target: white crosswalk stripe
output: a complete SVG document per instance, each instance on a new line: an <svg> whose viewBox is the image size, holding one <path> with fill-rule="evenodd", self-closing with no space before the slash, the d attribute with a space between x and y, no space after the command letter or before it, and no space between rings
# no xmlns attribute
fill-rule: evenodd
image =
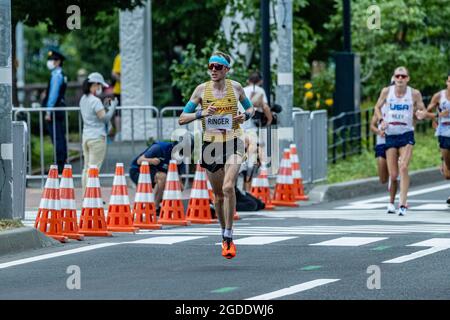
<svg viewBox="0 0 450 320"><path fill-rule="evenodd" d="M381 225L360 225L340 226L326 225L322 226L318 225L289 227L257 227L237 226L233 231L236 236L274 236L278 235L282 236L289 235L326 235L349 234L394 234L417 233L441 233L443 234L450 233L450 225L444 224L419 224L397 225ZM220 235L220 229L216 226L212 227L191 227L157 230L141 230L138 234L146 235L150 234L155 235Z"/></svg>
<svg viewBox="0 0 450 320"><path fill-rule="evenodd" d="M313 244L309 244L312 246L360 246L387 239L389 238L371 237L372 238L366 237L340 237L342 238L338 238Z"/></svg>

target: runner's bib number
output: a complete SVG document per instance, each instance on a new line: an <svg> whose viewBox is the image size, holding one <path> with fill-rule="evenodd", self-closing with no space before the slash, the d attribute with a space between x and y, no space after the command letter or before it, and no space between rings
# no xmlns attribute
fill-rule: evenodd
<svg viewBox="0 0 450 320"><path fill-rule="evenodd" d="M229 131L232 130L232 117L231 113L226 115L213 115L205 118L205 120L206 130L210 131L223 130Z"/></svg>

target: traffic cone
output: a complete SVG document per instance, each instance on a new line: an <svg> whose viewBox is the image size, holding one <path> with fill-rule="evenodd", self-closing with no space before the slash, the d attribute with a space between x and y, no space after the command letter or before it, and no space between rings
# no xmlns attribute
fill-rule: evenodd
<svg viewBox="0 0 450 320"><path fill-rule="evenodd" d="M177 168L177 164L176 160L170 160L169 167L166 182L159 219L158 222L164 225L183 225L185 226L191 223L185 219L184 208L182 201L181 187L178 174Z"/></svg>
<svg viewBox="0 0 450 320"><path fill-rule="evenodd" d="M77 216L75 200L75 193L73 181L72 171L72 167L70 164L66 164L63 171L60 186L60 193L61 211L61 215L63 223L63 227L62 231L63 235L71 239L80 240L84 240L84 235L80 234L77 221Z"/></svg>
<svg viewBox="0 0 450 320"><path fill-rule="evenodd" d="M59 190L58 169L58 165L51 165L42 195L34 227L52 238L61 242L67 242L68 238L62 234L63 222L61 216L61 207Z"/></svg>
<svg viewBox="0 0 450 320"><path fill-rule="evenodd" d="M199 165L201 164L197 164L197 166L193 184L190 198L187 211L187 220L193 223L208 224L217 222L217 219L213 219L212 217L210 205L210 197L208 193L206 175L206 170Z"/></svg>
<svg viewBox="0 0 450 320"><path fill-rule="evenodd" d="M142 229L161 229L162 225L157 223L157 219L156 212L154 196L152 188L152 183L151 179L149 163L147 161L143 161L140 167L140 171L133 209L133 216L134 226L138 227Z"/></svg>
<svg viewBox="0 0 450 320"><path fill-rule="evenodd" d="M241 219L236 210L235 208L234 213L233 220L236 220L234 221L239 220Z"/></svg>
<svg viewBox="0 0 450 320"><path fill-rule="evenodd" d="M275 206L272 203L272 199L271 199L269 183L267 169L265 163L262 163L258 177L252 179L251 194L262 201L265 205L265 209L270 210L274 209Z"/></svg>
<svg viewBox="0 0 450 320"><path fill-rule="evenodd" d="M292 167L293 187L296 201L297 200L306 200L310 199L304 194L304 189L301 170L300 168L300 164L298 156L297 149L295 144L291 144L290 147L291 163Z"/></svg>
<svg viewBox="0 0 450 320"><path fill-rule="evenodd" d="M131 212L126 180L124 173L124 167L123 163L117 163L116 166L115 173L108 211L107 220L107 230L115 232L135 232L139 229L133 225L133 218Z"/></svg>
<svg viewBox="0 0 450 320"><path fill-rule="evenodd" d="M292 171L290 160L290 149L285 148L283 154L283 158L281 162L280 167L278 174L277 179L274 195L274 199L272 200L272 204L276 206L284 206L297 207L298 205L295 201L295 196L293 188L293 184Z"/></svg>
<svg viewBox="0 0 450 320"><path fill-rule="evenodd" d="M207 183L207 187L210 201L212 203L214 203L214 193L211 185L207 176L206 172L205 170L205 175Z"/></svg>
<svg viewBox="0 0 450 320"><path fill-rule="evenodd" d="M99 171L96 165L90 165L88 173L88 179L83 200L81 218L80 216L79 232L87 236L113 236L109 231L108 233L104 212L103 201L101 195L101 191L99 179Z"/></svg>

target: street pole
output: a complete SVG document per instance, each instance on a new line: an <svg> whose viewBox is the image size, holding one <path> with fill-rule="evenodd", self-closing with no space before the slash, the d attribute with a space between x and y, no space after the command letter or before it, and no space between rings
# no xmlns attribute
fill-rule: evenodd
<svg viewBox="0 0 450 320"><path fill-rule="evenodd" d="M277 74L276 99L276 103L282 106L283 110L278 116L278 134L280 157L282 156L283 149L288 148L293 139L293 124L292 113L294 100L293 95L293 10L292 0L281 0L277 1L276 12L278 49Z"/></svg>
<svg viewBox="0 0 450 320"><path fill-rule="evenodd" d="M343 0L343 27L344 47L344 52L351 52L352 48L351 47L351 5L350 0Z"/></svg>
<svg viewBox="0 0 450 320"><path fill-rule="evenodd" d="M271 72L270 49L270 0L261 0L260 8L261 12L262 41L261 46L261 67L263 79L263 87L267 95L268 101L270 106L271 86Z"/></svg>
<svg viewBox="0 0 450 320"><path fill-rule="evenodd" d="M12 156L13 152L12 135L12 63L11 50L12 46L11 41L11 4L10 0L0 0L0 219L12 219Z"/></svg>

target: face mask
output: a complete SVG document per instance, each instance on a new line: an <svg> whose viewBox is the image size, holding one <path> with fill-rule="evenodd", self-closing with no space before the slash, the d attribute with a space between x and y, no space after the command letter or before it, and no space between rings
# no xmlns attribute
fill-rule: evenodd
<svg viewBox="0 0 450 320"><path fill-rule="evenodd" d="M53 70L55 68L55 64L53 60L48 60L47 63L47 67L49 70Z"/></svg>
<svg viewBox="0 0 450 320"><path fill-rule="evenodd" d="M102 94L102 88L100 85L100 87L96 89L96 95L98 96Z"/></svg>

